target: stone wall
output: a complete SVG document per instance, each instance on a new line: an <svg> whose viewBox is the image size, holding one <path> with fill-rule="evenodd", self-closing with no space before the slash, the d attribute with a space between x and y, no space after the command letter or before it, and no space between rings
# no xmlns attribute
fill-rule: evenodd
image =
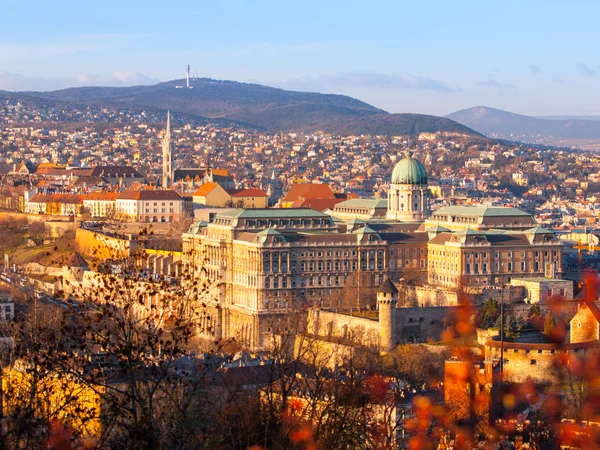
<svg viewBox="0 0 600 450"><path fill-rule="evenodd" d="M443 331L447 328L447 322L452 320L458 307L452 306L447 306L443 307L428 307L398 308L394 309L397 332L396 342L400 343L419 342L426 342L430 340L437 341L441 339Z"/></svg>
<svg viewBox="0 0 600 450"><path fill-rule="evenodd" d="M584 304L574 316L571 322L570 335L570 343L576 343L587 342L599 339L599 327L598 322L594 316L594 315L588 306Z"/></svg>
<svg viewBox="0 0 600 450"><path fill-rule="evenodd" d="M458 303L458 292L453 290L448 290L427 286L419 286L414 289L414 295L418 306L430 307L441 306L456 306Z"/></svg>
<svg viewBox="0 0 600 450"><path fill-rule="evenodd" d="M310 309L308 313L307 326L307 330L308 334L329 339L335 339L349 343L356 343L365 346L379 347L380 343L379 322L377 317L373 318L360 317L328 311L314 309Z"/></svg>
<svg viewBox="0 0 600 450"><path fill-rule="evenodd" d="M550 297L560 296L568 300L573 300L573 281L569 280L543 279L513 278L510 283L514 286L522 286L525 290L525 296L529 298L529 303L545 303Z"/></svg>
<svg viewBox="0 0 600 450"><path fill-rule="evenodd" d="M131 244L131 241L113 236L100 232L81 228L77 228L75 241L76 249L82 256L90 258L97 258L101 259L125 257L129 256Z"/></svg>
<svg viewBox="0 0 600 450"><path fill-rule="evenodd" d="M556 368L556 362L566 354L584 353L590 345L582 344L544 344L504 342L504 381L509 382L522 383L530 380L536 383L553 383L557 381L559 374ZM485 360L500 360L501 350L499 341L487 341L485 348Z"/></svg>

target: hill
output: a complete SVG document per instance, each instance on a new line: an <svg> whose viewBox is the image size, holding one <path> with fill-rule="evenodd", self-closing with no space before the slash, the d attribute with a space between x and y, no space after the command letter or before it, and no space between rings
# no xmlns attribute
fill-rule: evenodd
<svg viewBox="0 0 600 450"><path fill-rule="evenodd" d="M586 142L590 143L600 140L600 121L553 117L547 118L533 117L482 106L461 110L445 116L447 118L462 124L490 137L525 141L539 143L550 143L560 145L578 145Z"/></svg>
<svg viewBox="0 0 600 450"><path fill-rule="evenodd" d="M176 114L203 119L232 121L271 131L294 131L313 132L320 131L337 134L417 134L421 132L451 132L480 137L479 133L450 120L433 116L413 114L390 114L359 100L343 95L312 93L291 91L254 84L201 78L191 80L192 89L182 88L185 80L176 80L149 86L117 87L90 87L72 88L50 92L2 93L8 96L37 104L41 100L57 105L98 106L134 110L146 110L157 112L170 110Z"/></svg>

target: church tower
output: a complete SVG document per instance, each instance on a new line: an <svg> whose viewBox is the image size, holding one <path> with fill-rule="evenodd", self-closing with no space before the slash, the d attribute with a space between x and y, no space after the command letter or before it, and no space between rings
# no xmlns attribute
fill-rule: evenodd
<svg viewBox="0 0 600 450"><path fill-rule="evenodd" d="M168 189L172 187L173 183L173 148L171 140L170 119L170 110L167 116L167 122L165 134L163 138L162 147L162 156L163 160L162 173L162 178L161 187L164 189Z"/></svg>
<svg viewBox="0 0 600 450"><path fill-rule="evenodd" d="M425 169L423 165L413 157L411 152L407 151L404 158L397 163L393 170L390 188L388 195L388 206L387 219L399 221L424 221L429 215L428 183Z"/></svg>

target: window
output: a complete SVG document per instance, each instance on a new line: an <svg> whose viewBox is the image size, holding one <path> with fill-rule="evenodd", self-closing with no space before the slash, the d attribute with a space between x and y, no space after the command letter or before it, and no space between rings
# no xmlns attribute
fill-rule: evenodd
<svg viewBox="0 0 600 450"><path fill-rule="evenodd" d="M512 272L512 262L508 262L507 266L508 272Z"/></svg>
<svg viewBox="0 0 600 450"><path fill-rule="evenodd" d="M536 365L537 363L538 362L534 359L531 359L530 361L530 365Z"/></svg>

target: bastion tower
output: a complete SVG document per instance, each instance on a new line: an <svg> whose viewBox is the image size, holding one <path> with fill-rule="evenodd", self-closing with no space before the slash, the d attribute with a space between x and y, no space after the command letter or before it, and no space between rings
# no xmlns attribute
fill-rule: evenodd
<svg viewBox="0 0 600 450"><path fill-rule="evenodd" d="M380 348L384 351L390 351L396 346L397 342L396 308L398 300L398 290L390 280L386 279L380 286L377 291L377 301L379 313Z"/></svg>
<svg viewBox="0 0 600 450"><path fill-rule="evenodd" d="M387 219L399 221L424 221L429 215L429 196L427 175L424 166L416 159L415 159L410 151L406 151L404 158L399 161L394 168L392 174L390 188L388 194L388 206Z"/></svg>

